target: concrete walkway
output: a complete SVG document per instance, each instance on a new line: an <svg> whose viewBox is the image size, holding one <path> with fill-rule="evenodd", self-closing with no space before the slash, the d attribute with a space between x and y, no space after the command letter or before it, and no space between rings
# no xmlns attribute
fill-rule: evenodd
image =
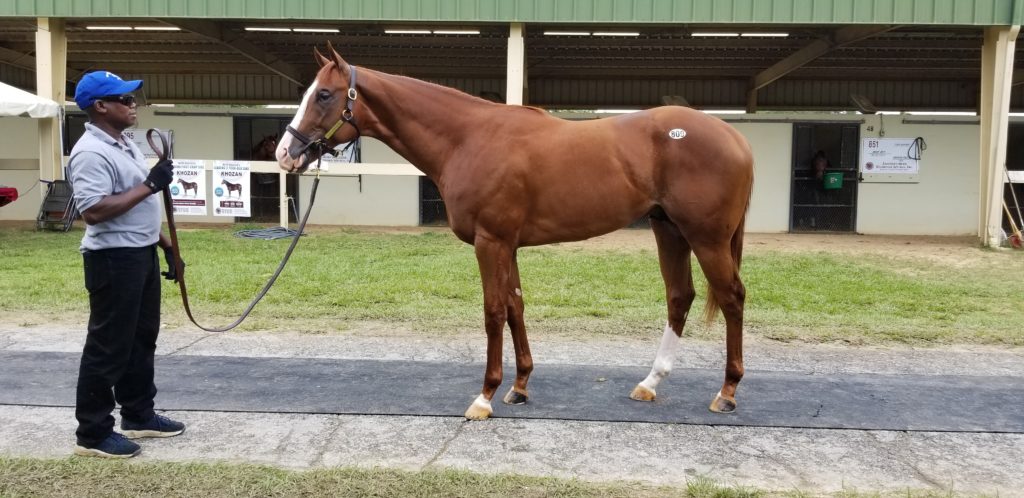
<svg viewBox="0 0 1024 498"><path fill-rule="evenodd" d="M632 480L661 485L684 485L688 477L707 476L724 484L816 492L921 489L1024 496L1024 434L918 432L742 427L508 419L468 422L458 417L376 416L178 412L169 414L190 425L184 436L163 440L143 440L143 460L248 462L300 469L328 466L390 467L403 469L454 468L486 473L515 473L542 476L573 477L591 481ZM284 333L251 333L207 334L184 330L163 331L158 354L222 356L416 360L467 363L483 361L483 337L453 335L435 339L369 326L353 332L324 335ZM793 346L748 341L746 359L748 369L837 374L850 373L1024 376L1024 350L969 348L937 350ZM75 422L71 408L12 406L0 406L0 455L65 458L72 447ZM601 340L581 342L539 337L532 341L535 363L629 365L650 366L658 337L647 340ZM0 328L0 351L81 352L84 330L49 328ZM683 342L676 365L691 368L721 368L724 352L719 344ZM1010 410L1022 410L1022 400L992 400ZM666 382L685 382L685 378L673 376Z"/></svg>

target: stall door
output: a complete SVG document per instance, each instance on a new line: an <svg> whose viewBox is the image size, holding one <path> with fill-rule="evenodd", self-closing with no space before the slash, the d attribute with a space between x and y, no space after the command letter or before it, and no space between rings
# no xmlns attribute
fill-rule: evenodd
<svg viewBox="0 0 1024 498"><path fill-rule="evenodd" d="M794 127L791 196L790 232L854 232L856 228L856 207L858 180L859 125L840 123L796 123Z"/></svg>

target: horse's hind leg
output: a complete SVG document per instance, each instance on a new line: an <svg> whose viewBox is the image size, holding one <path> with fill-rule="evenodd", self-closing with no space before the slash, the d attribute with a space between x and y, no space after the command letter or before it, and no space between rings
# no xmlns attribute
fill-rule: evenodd
<svg viewBox="0 0 1024 498"><path fill-rule="evenodd" d="M524 307L516 254L513 252L511 271L508 287L507 321L510 329L514 346L517 371L515 382L502 401L507 404L522 404L528 401L527 383L533 368L533 363L530 351L523 317Z"/></svg>
<svg viewBox="0 0 1024 498"><path fill-rule="evenodd" d="M653 401L656 396L656 388L660 381L668 376L672 368L678 342L687 318L688 313L695 296L692 278L690 261L691 249L689 244L671 221L651 217L651 224L657 241L660 267L666 287L668 310L668 319L652 369L648 376L634 388L630 395L632 399L642 401Z"/></svg>
<svg viewBox="0 0 1024 498"><path fill-rule="evenodd" d="M745 289L739 275L739 254L734 252L738 247L735 243L730 248L730 241L726 240L718 244L705 246L694 245L695 254L709 283L708 293L712 293L725 318L726 326L726 349L727 355L724 384L713 400L709 408L712 412L726 413L733 412L736 408L735 394L737 386L744 374L742 347L742 332ZM733 237L742 237L741 233Z"/></svg>

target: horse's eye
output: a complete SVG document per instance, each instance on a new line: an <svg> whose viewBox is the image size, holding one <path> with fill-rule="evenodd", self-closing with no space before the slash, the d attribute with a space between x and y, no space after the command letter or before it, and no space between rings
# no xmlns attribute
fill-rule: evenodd
<svg viewBox="0 0 1024 498"><path fill-rule="evenodd" d="M325 89L323 89L318 91L317 98L318 102L325 102L331 98L331 92Z"/></svg>

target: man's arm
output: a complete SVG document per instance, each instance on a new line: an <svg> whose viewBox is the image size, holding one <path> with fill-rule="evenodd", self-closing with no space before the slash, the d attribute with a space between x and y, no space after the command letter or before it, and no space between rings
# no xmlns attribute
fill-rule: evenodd
<svg viewBox="0 0 1024 498"><path fill-rule="evenodd" d="M123 193L107 196L80 214L87 223L93 225L104 222L117 217L125 213L148 197L153 194L152 190L144 184L140 184Z"/></svg>
<svg viewBox="0 0 1024 498"><path fill-rule="evenodd" d="M159 237L158 246L163 249L168 250L172 248L172 245L170 240L167 236L162 233L160 233Z"/></svg>
<svg viewBox="0 0 1024 498"><path fill-rule="evenodd" d="M156 193L165 188L171 183L173 176L173 162L167 159L158 162L150 171L144 182L123 193L105 196L98 202L81 213L87 223L95 224L110 220L125 213L151 195Z"/></svg>

